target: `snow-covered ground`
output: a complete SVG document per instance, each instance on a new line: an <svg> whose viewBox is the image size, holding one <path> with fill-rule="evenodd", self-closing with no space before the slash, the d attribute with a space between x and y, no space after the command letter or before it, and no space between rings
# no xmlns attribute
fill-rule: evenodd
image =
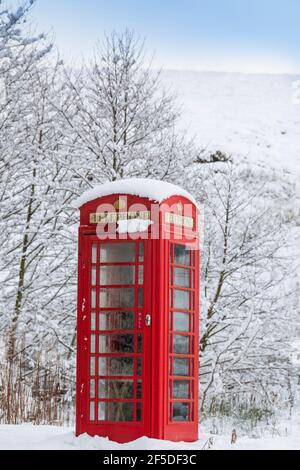
<svg viewBox="0 0 300 470"><path fill-rule="evenodd" d="M254 162L261 162L268 163L277 168L284 168L293 172L300 167L300 105L296 89L300 86L300 76L292 75L276 75L175 71L165 71L162 76L164 85L168 86L172 83L172 89L178 93L178 101L182 103L183 123L201 146L213 150L222 150L237 156L241 155L246 156Z"/></svg>
<svg viewBox="0 0 300 470"><path fill-rule="evenodd" d="M0 425L0 450L116 450L199 450L210 448L212 450L266 450L270 449L285 450L293 450L300 449L300 421L293 425L285 435L279 435L272 437L268 437L257 439L246 437L238 437L236 445L231 444L231 434L219 436L212 435L201 432L199 441L192 443L175 443L168 441L157 440L144 437L130 443L122 445L104 438L96 437L93 438L85 434L76 439L73 428L49 426L16 425ZM211 445L207 442L211 438Z"/></svg>

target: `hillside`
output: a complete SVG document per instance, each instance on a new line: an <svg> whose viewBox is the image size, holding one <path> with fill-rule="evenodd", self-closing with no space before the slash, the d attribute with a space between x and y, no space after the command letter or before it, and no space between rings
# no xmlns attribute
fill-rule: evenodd
<svg viewBox="0 0 300 470"><path fill-rule="evenodd" d="M257 162L261 161L268 162L277 168L284 168L292 172L298 171L300 167L300 105L293 102L294 94L293 83L300 80L300 76L284 75L271 75L177 71L165 71L162 76L164 85L171 88L178 93L178 101L182 104L183 124L197 140L201 146L211 149L220 149L236 155L245 155Z"/></svg>

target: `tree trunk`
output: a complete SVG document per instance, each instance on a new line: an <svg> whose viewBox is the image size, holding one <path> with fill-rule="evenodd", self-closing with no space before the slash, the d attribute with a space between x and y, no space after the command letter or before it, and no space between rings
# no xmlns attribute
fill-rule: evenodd
<svg viewBox="0 0 300 470"><path fill-rule="evenodd" d="M29 239L29 235L30 225L33 213L33 205L35 193L35 187L34 182L31 186L29 199L27 208L27 212L25 229L22 244L22 255L20 261L18 279L18 287L15 304L14 313L11 323L10 329L8 335L7 358L10 364L12 363L15 357L16 353L16 338L17 330L19 319L21 312L21 307L23 298L25 281L26 267L27 254ZM33 180L36 176L36 168L33 171Z"/></svg>

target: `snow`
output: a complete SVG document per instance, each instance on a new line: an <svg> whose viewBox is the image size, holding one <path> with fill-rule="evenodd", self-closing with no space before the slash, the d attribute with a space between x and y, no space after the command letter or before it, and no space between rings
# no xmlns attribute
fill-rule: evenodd
<svg viewBox="0 0 300 470"><path fill-rule="evenodd" d="M192 195L182 188L178 186L168 182L151 179L141 178L133 178L131 179L124 179L106 183L95 187L83 193L74 203L74 207L79 208L86 203L97 198L112 194L117 194L134 195L150 199L156 202L160 203L173 196L183 196L190 200L197 205L195 200Z"/></svg>
<svg viewBox="0 0 300 470"><path fill-rule="evenodd" d="M154 223L150 220L139 219L135 218L137 219L122 220L118 221L118 227L117 232L121 234L126 233L132 233L143 232L147 231L149 227L149 226Z"/></svg>
<svg viewBox="0 0 300 470"><path fill-rule="evenodd" d="M255 163L268 163L276 168L299 173L300 165L300 102L296 99L299 94L298 90L299 75L252 74L167 70L162 73L162 84L168 88L170 84L178 95L178 99L182 104L182 125L196 140L201 147L211 151L220 150L227 152L235 156L245 156Z"/></svg>
<svg viewBox="0 0 300 470"><path fill-rule="evenodd" d="M136 440L126 444L121 444L114 442L102 437L91 437L86 434L75 438L73 429L69 427L18 425L0 425L0 450L116 450L200 450L209 448L213 450L265 450L269 449L284 450L293 450L300 449L300 423L295 423L290 434L280 435L272 437L265 437L261 439L256 439L252 437L238 437L236 444L232 445L230 434L226 435L213 435L200 432L200 439L194 443L174 442L152 439L146 437L142 437Z"/></svg>

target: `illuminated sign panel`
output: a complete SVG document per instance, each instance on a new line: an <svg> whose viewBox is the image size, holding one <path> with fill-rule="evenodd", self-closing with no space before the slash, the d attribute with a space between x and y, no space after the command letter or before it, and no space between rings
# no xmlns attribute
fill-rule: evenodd
<svg viewBox="0 0 300 470"><path fill-rule="evenodd" d="M91 213L88 221L92 224L98 224L117 223L118 221L125 220L139 219L146 220L151 220L151 211L130 211L128 212L107 212ZM181 215L167 212L165 215L165 222L169 224L173 224L178 226L182 226L190 229L194 229L194 219L191 217Z"/></svg>
<svg viewBox="0 0 300 470"><path fill-rule="evenodd" d="M135 219L150 220L151 216L150 211L131 211L127 212L95 213L90 214L90 223L93 224L103 223L104 224L111 223L115 223L121 220L130 220Z"/></svg>
<svg viewBox="0 0 300 470"><path fill-rule="evenodd" d="M179 226L183 226L187 228L193 229L194 225L194 221L192 217L184 216L177 214L167 212L165 215L165 222L171 224L177 225Z"/></svg>

